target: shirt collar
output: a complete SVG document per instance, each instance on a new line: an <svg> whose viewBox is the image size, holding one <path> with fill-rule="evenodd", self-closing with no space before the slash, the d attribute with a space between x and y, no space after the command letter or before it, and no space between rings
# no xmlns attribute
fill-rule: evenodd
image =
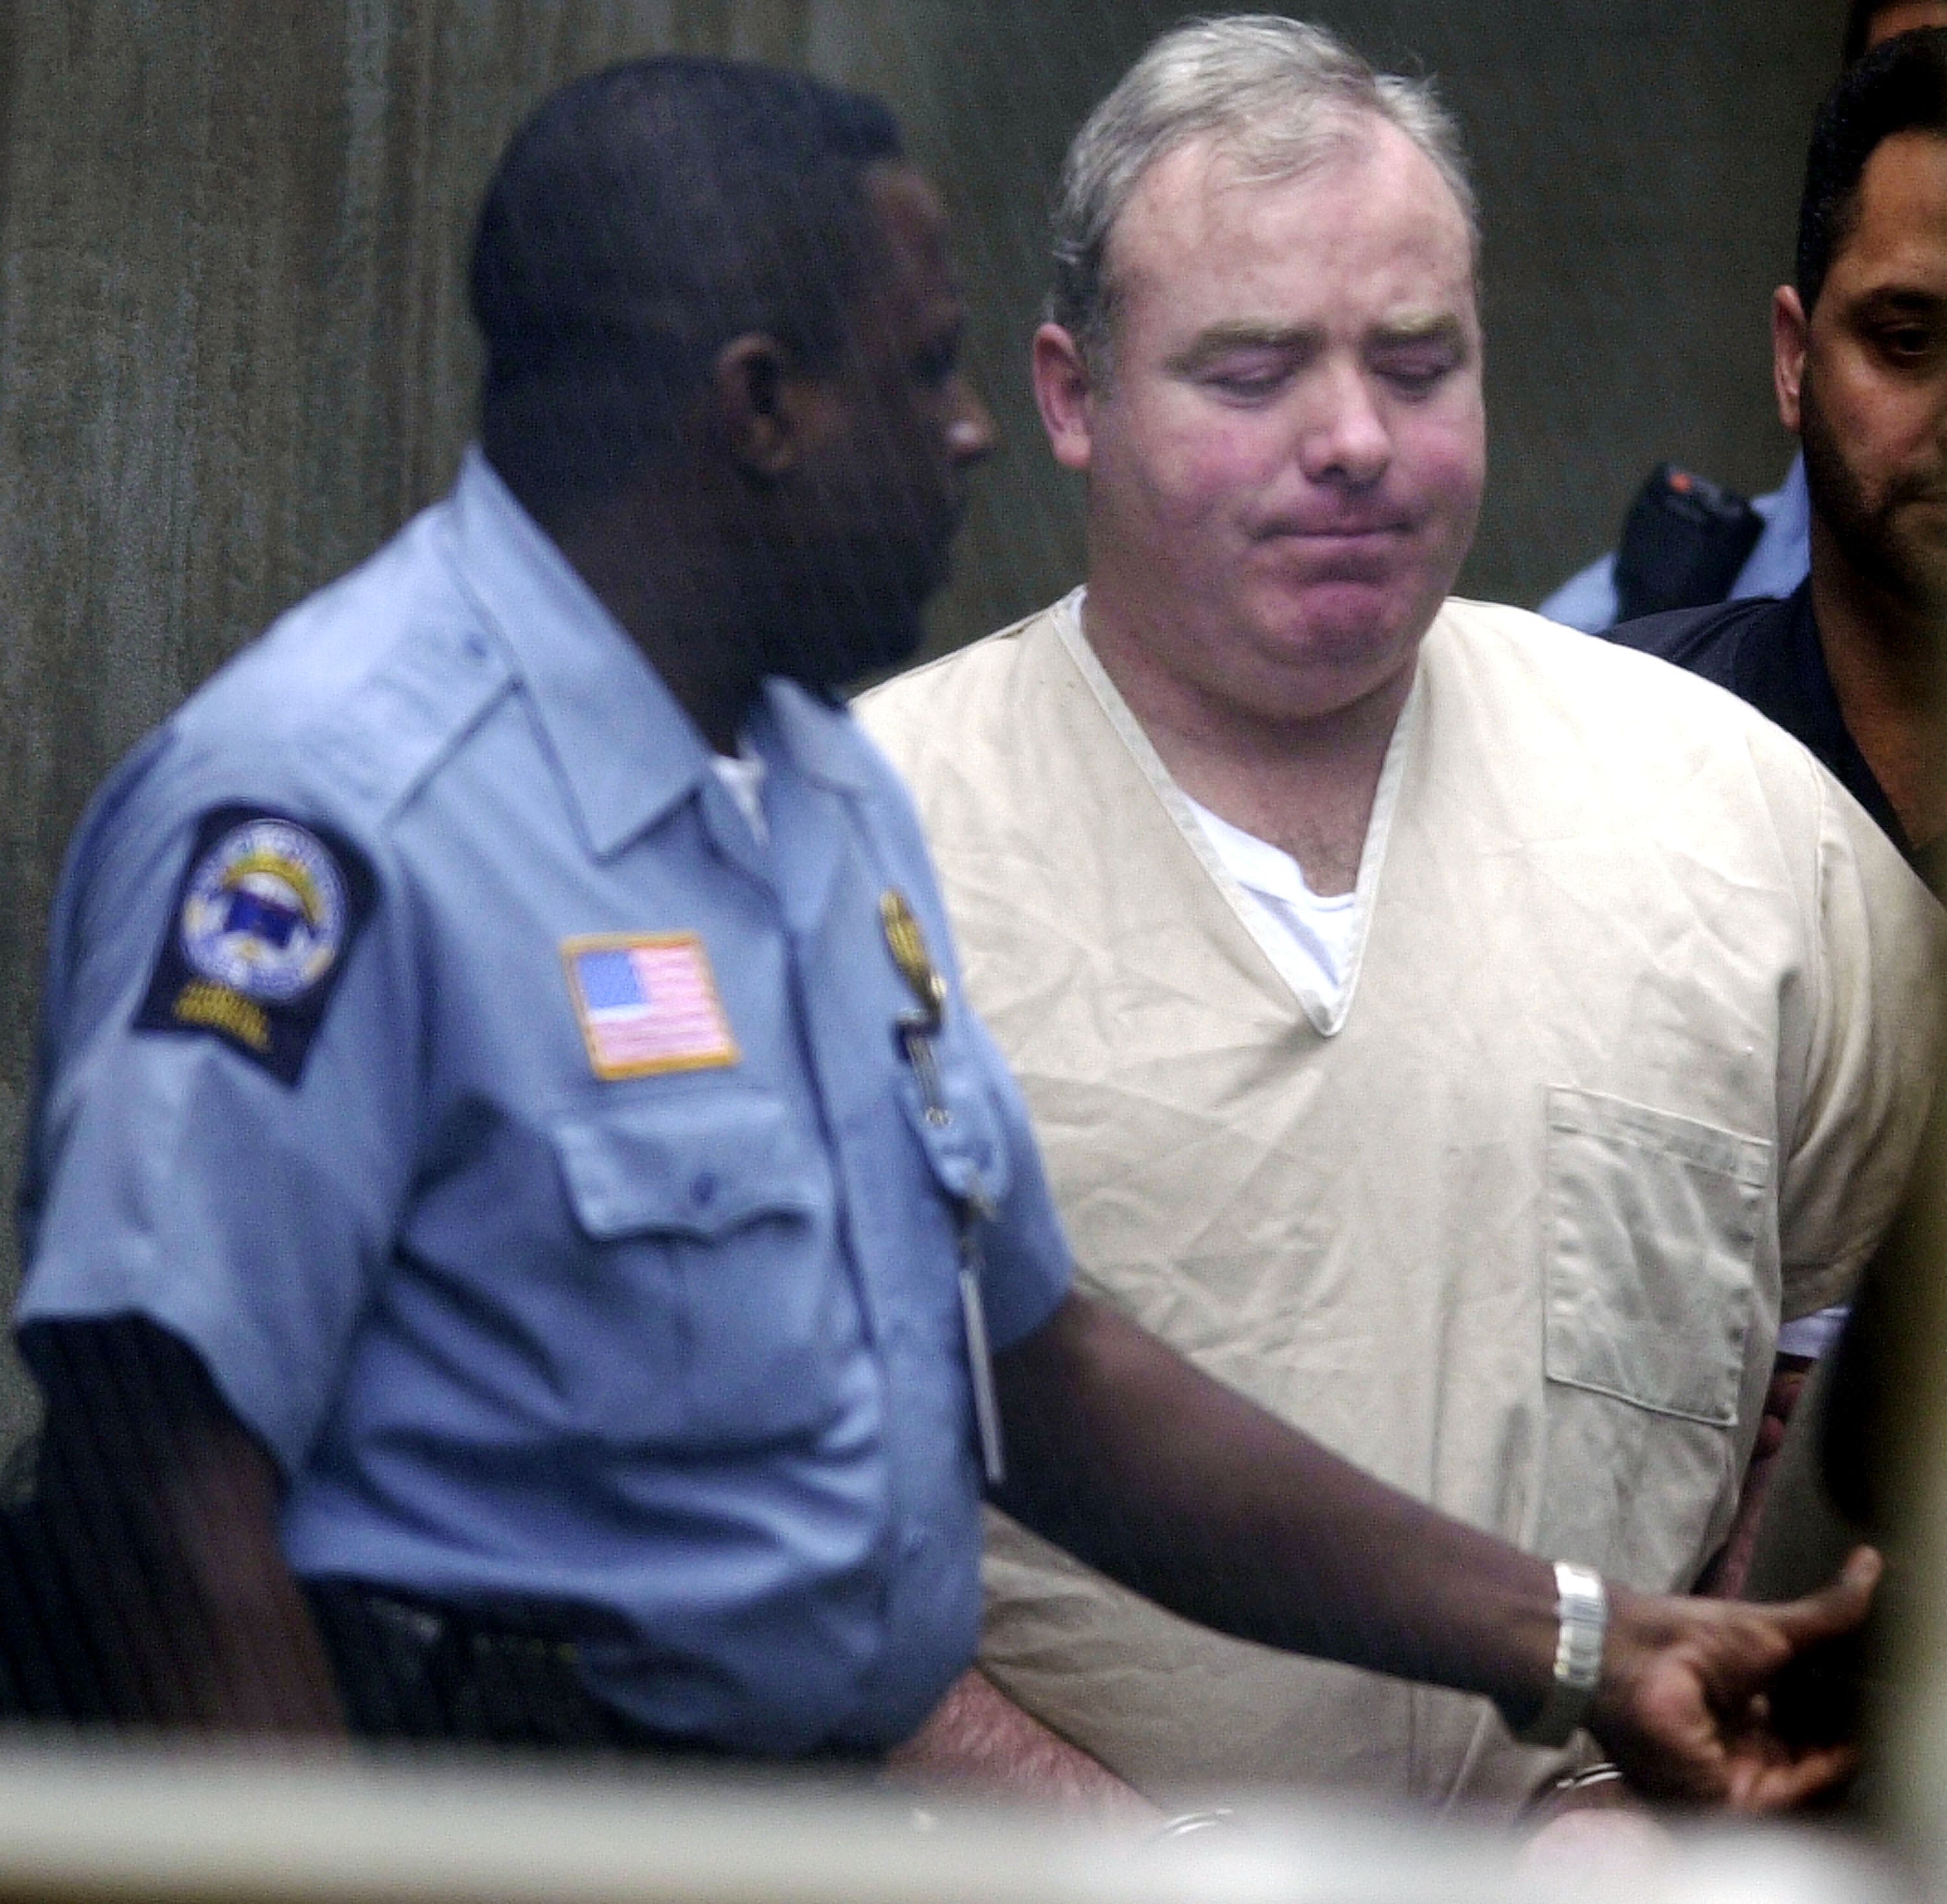
<svg viewBox="0 0 1947 1904"><path fill-rule="evenodd" d="M468 448L451 502L455 542L461 575L510 658L537 714L590 847L598 859L610 856L697 790L710 772L708 745L646 658L552 540L515 499L476 445ZM866 771L861 741L843 714L787 682L769 680L752 733L761 751L768 735L806 777L849 790L863 785Z"/></svg>
<svg viewBox="0 0 1947 1904"><path fill-rule="evenodd" d="M1809 503L1802 452L1795 457L1780 489L1770 497L1758 498L1754 506L1766 520L1758 540L1736 577L1730 599L1788 596L1806 574L1809 560Z"/></svg>
<svg viewBox="0 0 1947 1904"><path fill-rule="evenodd" d="M867 743L847 709L783 678L774 676L766 681L760 717L753 719L751 731L760 741L768 732L798 771L807 779L841 791L856 793L865 790L871 781Z"/></svg>

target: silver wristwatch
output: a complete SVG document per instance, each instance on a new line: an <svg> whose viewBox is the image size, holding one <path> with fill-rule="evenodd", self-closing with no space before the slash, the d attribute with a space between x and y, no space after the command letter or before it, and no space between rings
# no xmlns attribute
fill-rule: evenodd
<svg viewBox="0 0 1947 1904"><path fill-rule="evenodd" d="M1599 1682L1608 1612L1608 1597L1603 1580L1593 1570L1573 1562L1555 1562L1559 1631L1552 1679L1547 1696L1534 1720L1515 1735L1523 1744L1557 1748L1566 1743L1583 1721Z"/></svg>

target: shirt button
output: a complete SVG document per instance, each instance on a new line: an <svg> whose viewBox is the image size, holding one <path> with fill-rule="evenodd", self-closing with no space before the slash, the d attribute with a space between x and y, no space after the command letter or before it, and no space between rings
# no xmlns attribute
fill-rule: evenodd
<svg viewBox="0 0 1947 1904"><path fill-rule="evenodd" d="M699 1172L693 1179L691 1187L692 1201L698 1206L707 1206L713 1202L717 1190L717 1179L713 1173L707 1170Z"/></svg>

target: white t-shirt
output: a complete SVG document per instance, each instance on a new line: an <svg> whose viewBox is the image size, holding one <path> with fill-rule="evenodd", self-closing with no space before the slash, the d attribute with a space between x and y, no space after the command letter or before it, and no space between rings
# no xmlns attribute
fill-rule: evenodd
<svg viewBox="0 0 1947 1904"><path fill-rule="evenodd" d="M1336 1007L1342 993L1357 923L1357 892L1323 897L1311 891L1299 864L1291 855L1236 826L1185 796L1185 802L1227 870L1302 961L1328 1011Z"/></svg>
<svg viewBox="0 0 1947 1904"><path fill-rule="evenodd" d="M760 844L768 845L768 827L762 803L762 788L766 764L747 740L740 738L737 756L712 754L711 764L721 782L748 819Z"/></svg>

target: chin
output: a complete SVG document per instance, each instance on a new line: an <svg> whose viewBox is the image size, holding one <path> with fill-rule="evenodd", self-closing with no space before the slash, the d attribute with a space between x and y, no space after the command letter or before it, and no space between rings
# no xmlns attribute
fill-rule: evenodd
<svg viewBox="0 0 1947 1904"><path fill-rule="evenodd" d="M918 603L890 609L882 606L875 616L842 616L827 627L801 623L794 631L785 651L777 656L771 670L815 692L829 695L865 677L893 670L911 658L924 636L924 626Z"/></svg>
<svg viewBox="0 0 1947 1904"><path fill-rule="evenodd" d="M782 601L784 620L768 670L818 692L828 693L867 677L890 673L911 658L924 636L924 607L946 579L946 550L935 538L893 547L881 541L850 543L832 552L816 571L806 574Z"/></svg>
<svg viewBox="0 0 1947 1904"><path fill-rule="evenodd" d="M1335 590L1326 599L1309 596L1300 610L1265 628L1261 641L1266 652L1289 665L1325 676L1385 678L1410 658L1432 614L1416 621L1391 596L1376 599L1372 592Z"/></svg>
<svg viewBox="0 0 1947 1904"><path fill-rule="evenodd" d="M1302 626L1264 632L1243 679L1236 680L1236 698L1277 720L1311 720L1336 715L1387 690L1412 669L1418 649L1418 637L1404 636L1391 629L1374 630L1369 618L1361 625L1308 621Z"/></svg>

